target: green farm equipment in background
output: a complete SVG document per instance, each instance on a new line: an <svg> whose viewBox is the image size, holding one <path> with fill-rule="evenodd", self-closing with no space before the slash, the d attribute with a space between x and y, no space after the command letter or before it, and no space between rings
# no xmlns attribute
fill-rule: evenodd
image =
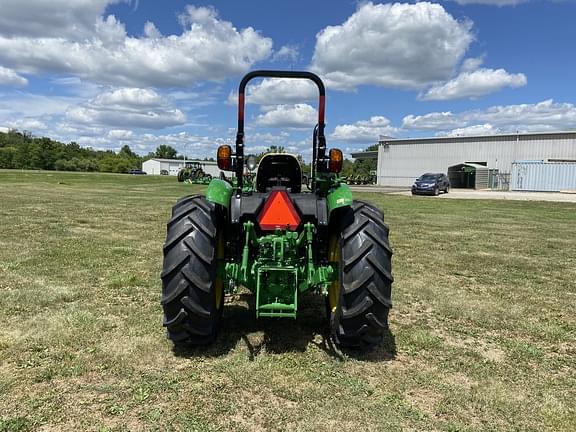
<svg viewBox="0 0 576 432"><path fill-rule="evenodd" d="M213 177L209 174L205 173L200 162L185 162L185 167L180 170L177 175L178 182L184 182L196 184L209 184Z"/></svg>
<svg viewBox="0 0 576 432"><path fill-rule="evenodd" d="M348 176L345 180L346 183L350 185L368 185L375 184L376 182L376 175L371 173L372 174L362 174L352 175Z"/></svg>
<svg viewBox="0 0 576 432"><path fill-rule="evenodd" d="M225 295L243 286L255 294L255 317L284 318L296 319L303 292L312 292L325 298L331 337L339 346L363 349L370 348L380 343L388 327L388 313L391 306L391 250L388 238L389 233L382 211L367 203L353 199L350 188L337 177L343 165L343 153L336 148L327 152L324 132L325 88L319 77L309 72L283 71L256 71L245 75L239 86L238 126L235 149L228 145L219 146L217 153L218 166L221 170L235 172L235 182L220 178L211 180L205 195L193 195L182 198L173 207L164 247L162 304L168 337L177 345L201 345L213 342L220 327ZM319 89L318 123L314 129L312 140L312 173L304 186L301 166L294 154L274 153L264 155L256 167L256 157L244 155L244 96L247 83L255 77L310 79Z"/></svg>

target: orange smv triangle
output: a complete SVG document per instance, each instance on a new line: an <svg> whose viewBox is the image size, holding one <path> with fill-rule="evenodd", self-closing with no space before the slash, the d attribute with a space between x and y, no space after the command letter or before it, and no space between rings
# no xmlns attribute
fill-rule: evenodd
<svg viewBox="0 0 576 432"><path fill-rule="evenodd" d="M300 222L300 218L287 193L283 191L273 191L267 200L263 209L258 219L258 224L262 230L273 230L277 228L285 229L296 230Z"/></svg>

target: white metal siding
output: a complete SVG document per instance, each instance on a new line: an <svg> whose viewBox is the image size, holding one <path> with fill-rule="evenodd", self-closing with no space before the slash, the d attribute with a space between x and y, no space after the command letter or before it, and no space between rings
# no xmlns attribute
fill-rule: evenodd
<svg viewBox="0 0 576 432"><path fill-rule="evenodd" d="M160 173L160 167L161 163L160 162L153 159L149 159L151 160L144 161L142 165L142 170L148 174L151 175L159 175Z"/></svg>
<svg viewBox="0 0 576 432"><path fill-rule="evenodd" d="M576 159L576 138L572 135L562 135L535 138L520 135L517 139L504 139L498 136L480 139L476 141L469 138L462 137L462 141L436 142L432 140L417 140L394 143L379 146L378 159L377 181L379 185L390 186L410 186L415 178L426 172L447 172L448 167L465 162L486 162L489 169L498 169L503 173L511 172L512 162L521 160Z"/></svg>
<svg viewBox="0 0 576 432"><path fill-rule="evenodd" d="M184 161L176 161L172 162L162 161L161 164L161 169L164 170L168 171L169 175L176 176L180 170L184 167Z"/></svg>

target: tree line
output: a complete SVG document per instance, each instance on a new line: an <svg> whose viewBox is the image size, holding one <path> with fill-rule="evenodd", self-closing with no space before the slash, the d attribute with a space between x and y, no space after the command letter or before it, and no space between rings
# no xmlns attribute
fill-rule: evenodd
<svg viewBox="0 0 576 432"><path fill-rule="evenodd" d="M34 137L30 133L11 130L6 133L0 131L0 168L15 169L27 169L72 171L126 173L130 170L141 168L143 161L153 158L176 159L185 159L184 155L179 155L176 149L168 145L163 144L157 147L155 152L150 152L145 156L141 156L132 151L128 145L124 145L119 152L98 150L82 147L76 141L65 144L46 137ZM344 161L342 175L346 176L357 175L367 175L376 169L376 160L357 160L353 162L347 159ZM258 160L266 152L285 152L284 146L271 146L264 152L258 155ZM304 172L310 172L310 166L298 155ZM378 145L367 147L367 150L376 150Z"/></svg>
<svg viewBox="0 0 576 432"><path fill-rule="evenodd" d="M128 145L124 145L119 152L98 150L82 147L76 142L65 144L46 137L34 137L30 133L11 130L6 133L0 131L0 168L17 169L27 169L72 171L125 173L132 169L140 168L143 161L152 158L166 158L171 159L184 157L178 155L175 149L167 145L160 145L156 150L145 156L141 156L132 151Z"/></svg>

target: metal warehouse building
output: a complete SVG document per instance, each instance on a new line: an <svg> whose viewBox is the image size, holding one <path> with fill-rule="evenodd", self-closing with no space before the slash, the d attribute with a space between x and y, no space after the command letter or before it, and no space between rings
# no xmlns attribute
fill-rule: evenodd
<svg viewBox="0 0 576 432"><path fill-rule="evenodd" d="M552 133L531 133L481 136L443 137L408 139L394 139L386 137L379 141L378 151L351 154L355 158L377 158L377 184L384 186L396 186L409 187L417 177L427 172L442 172L448 174L453 187L475 188L480 189L494 187L515 190L537 190L541 191L576 190L576 132L554 132Z"/></svg>
<svg viewBox="0 0 576 432"><path fill-rule="evenodd" d="M218 167L216 161L192 160L168 159L153 158L142 163L142 170L148 174L155 175L160 175L161 171L164 170L168 171L169 175L172 175L176 176L180 170L185 166L185 163L200 163L202 168L205 173L209 174L213 177L218 177L221 171Z"/></svg>

